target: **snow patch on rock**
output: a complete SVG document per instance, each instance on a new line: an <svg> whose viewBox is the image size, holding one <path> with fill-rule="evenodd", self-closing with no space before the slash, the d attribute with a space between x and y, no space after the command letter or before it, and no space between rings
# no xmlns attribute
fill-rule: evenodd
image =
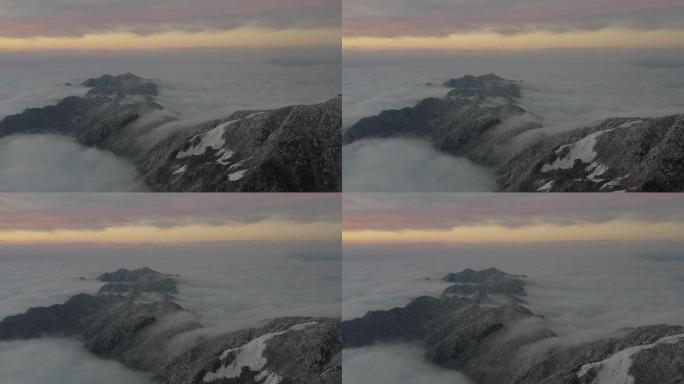
<svg viewBox="0 0 684 384"><path fill-rule="evenodd" d="M227 165L227 160L235 154L230 149L224 149L226 143L224 138L225 130L227 127L237 122L258 117L266 112L258 112L247 115L241 118L227 121L202 134L194 136L189 140L192 141L199 137L200 139L198 143L184 151L179 151L176 157L178 159L182 159L187 157L204 155L207 149L221 150L217 155L217 162L224 165Z"/></svg>
<svg viewBox="0 0 684 384"><path fill-rule="evenodd" d="M187 165L183 165L183 166L179 168L172 173L175 175L180 175L184 174L187 170L188 166Z"/></svg>
<svg viewBox="0 0 684 384"><path fill-rule="evenodd" d="M198 137L201 138L200 142L186 150L178 153L176 157L178 159L194 156L199 156L204 154L207 149L217 149L222 148L226 145L224 138L225 129L231 124L240 120L232 120L219 125L212 129L202 134L193 137L189 140L194 140Z"/></svg>
<svg viewBox="0 0 684 384"><path fill-rule="evenodd" d="M550 191L553 188L554 182L555 181L551 180L538 189L537 191L540 192Z"/></svg>
<svg viewBox="0 0 684 384"><path fill-rule="evenodd" d="M229 180L232 182L238 181L238 180L242 179L248 170L244 169L245 170L240 170L229 174Z"/></svg>
<svg viewBox="0 0 684 384"><path fill-rule="evenodd" d="M617 127L620 128L628 128L641 123L644 121L642 120L632 120L634 121L627 122Z"/></svg>
<svg viewBox="0 0 684 384"><path fill-rule="evenodd" d="M541 170L544 173L560 169L572 169L577 159L583 163L592 163L595 159L597 155L595 150L595 146L599 137L606 133L613 131L615 129L608 129L595 132L587 136L572 144L565 145L556 150L556 154L560 155L567 148L570 150L565 155L558 158L552 163L544 165Z"/></svg>
<svg viewBox="0 0 684 384"><path fill-rule="evenodd" d="M634 378L628 374L632 363L632 356L643 350L650 349L660 344L674 344L684 339L684 334L678 334L661 338L654 343L626 348L604 360L583 365L577 374L577 378L582 378L591 370L595 368L597 372L596 376L590 384L630 384L634 383Z"/></svg>
<svg viewBox="0 0 684 384"><path fill-rule="evenodd" d="M264 368L269 361L262 355L265 351L268 341L275 337L291 331L300 331L310 326L317 324L317 322L309 322L295 325L284 331L278 332L268 333L252 340L246 344L240 347L228 349L221 354L220 359L223 360L234 354L234 358L229 364L221 366L215 371L206 373L203 379L204 382L211 382L223 379L230 379L240 377L243 367L247 367L251 371L260 373L256 376L257 380L263 380L262 384L278 384L281 379L279 375Z"/></svg>

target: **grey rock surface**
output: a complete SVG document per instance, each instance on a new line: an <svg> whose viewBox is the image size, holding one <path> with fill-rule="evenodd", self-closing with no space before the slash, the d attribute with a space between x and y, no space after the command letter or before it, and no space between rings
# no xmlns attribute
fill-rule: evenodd
<svg viewBox="0 0 684 384"><path fill-rule="evenodd" d="M596 378L608 371L617 371L627 377L631 376L636 384L646 384L658 382L675 383L681 376L681 349L684 342L684 326L655 325L621 330L595 341L571 345L560 340L553 331L546 327L543 317L535 314L514 299L524 294L525 278L491 268L483 271L467 270L445 276L443 280L456 282L456 286L478 286L477 295L454 294L449 286L440 297L418 297L405 307L382 311L372 311L360 318L343 322L343 344L345 348L361 347L379 343L408 342L424 347L426 358L431 362L445 368L457 370L465 374L477 384L597 384ZM632 356L632 364L613 366L609 358L630 352L632 348L646 348ZM519 281L524 290L514 295L504 288L511 281ZM502 293L513 300L496 301L491 298ZM648 364L655 359L661 360L656 364Z"/></svg>
<svg viewBox="0 0 684 384"><path fill-rule="evenodd" d="M154 100L159 91L155 81L144 79L132 74L116 76L105 75L82 83L92 88L85 97L68 97L53 106L27 109L21 114L9 116L0 121L0 138L16 134L57 134L71 137L83 145L109 151L132 161L137 167L146 185L155 191L182 192L335 192L341 190L341 96L320 104L291 106L275 110L249 111L238 111L224 118L190 126L170 134L158 135L155 129L178 120ZM157 137L152 145L147 144L151 137Z"/></svg>
<svg viewBox="0 0 684 384"><path fill-rule="evenodd" d="M133 369L152 373L156 382L172 384L219 383L243 383L247 384L286 383L341 384L341 329L339 320L328 318L295 317L277 318L260 327L226 332L205 330L195 314L183 308L172 300L167 284L170 279L176 284L175 277L144 268L132 271L124 269L102 275L97 279L108 282L97 294L77 294L63 304L30 309L25 313L8 317L0 321L0 342L43 337L74 337L82 341L86 349L99 357L117 360ZM110 289L113 285L128 289Z"/></svg>

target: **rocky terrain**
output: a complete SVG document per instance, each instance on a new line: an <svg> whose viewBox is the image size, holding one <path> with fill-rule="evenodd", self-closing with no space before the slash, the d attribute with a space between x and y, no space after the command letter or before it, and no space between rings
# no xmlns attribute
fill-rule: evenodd
<svg viewBox="0 0 684 384"><path fill-rule="evenodd" d="M0 342L43 337L73 337L79 339L90 352L100 357L119 361L132 369L150 372L156 382L171 384L214 383L219 384L273 384L302 383L325 384L341 383L341 332L339 320L327 318L289 317L275 319L260 327L216 334L204 332L194 313L186 310L172 300L177 290L176 276L165 275L148 268L130 271L123 269L102 275L97 279L105 283L96 294L77 294L64 303L47 307L33 308L22 314L8 317L0 322Z"/></svg>
<svg viewBox="0 0 684 384"><path fill-rule="evenodd" d="M479 164L492 167L496 170L501 191L515 192L601 192L624 191L684 191L684 114L655 118L610 118L593 127L583 127L556 134L546 134L537 117L529 113L517 103L522 96L520 84L492 74L477 77L469 75L447 81L443 85L451 89L444 98L426 98L413 107L383 111L379 115L361 119L344 133L343 142L348 143L367 138L414 137L429 140L437 150L453 155L465 157Z"/></svg>
<svg viewBox="0 0 684 384"><path fill-rule="evenodd" d="M129 73L117 76L107 75L85 81L83 85L91 88L84 97L69 96L53 106L27 109L21 114L9 116L0 121L0 138L15 134L54 134L70 136L83 145L109 151L129 159L136 165L146 184L154 191L185 192L197 191L236 192L276 192L339 191L341 187L341 98L337 97L321 104L288 106L277 110L239 111L228 116L159 135L156 130L166 124L177 122L177 118L154 100L159 92L157 83Z"/></svg>
<svg viewBox="0 0 684 384"><path fill-rule="evenodd" d="M684 366L682 358L684 350L684 326L653 325L619 330L595 341L571 345L559 341L555 333L546 327L543 317L535 314L524 306L526 277L507 274L491 268L483 271L467 270L445 276L444 281L457 283L447 288L439 297L418 297L405 307L382 311L372 311L360 318L343 322L344 348L368 346L376 343L407 342L422 346L429 361L442 367L457 370L469 376L476 384L611 384L681 383L684 378Z"/></svg>

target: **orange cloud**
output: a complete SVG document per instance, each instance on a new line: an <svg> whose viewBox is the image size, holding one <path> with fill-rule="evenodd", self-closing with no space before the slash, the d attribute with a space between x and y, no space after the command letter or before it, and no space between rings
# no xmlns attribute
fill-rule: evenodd
<svg viewBox="0 0 684 384"><path fill-rule="evenodd" d="M307 47L331 45L339 42L340 32L337 28L287 29L277 31L263 28L251 27L244 27L230 30L219 30L195 32L179 31L170 31L143 35L130 32L112 32L89 34L82 36L20 38L10 37L0 37L0 51L18 52L29 51L60 51L65 50L80 51L161 50L192 48L266 48L289 47Z"/></svg>
<svg viewBox="0 0 684 384"><path fill-rule="evenodd" d="M97 244L101 245L116 244L168 244L247 241L331 241L338 239L341 229L340 223L322 222L312 222L306 223L287 221L268 220L249 224L233 224L215 225L196 224L166 228L144 225L116 226L93 230L81 229L66 229L49 231L23 230L14 231L10 230L0 231L0 245L39 245L52 244L56 245L73 244Z"/></svg>
<svg viewBox="0 0 684 384"><path fill-rule="evenodd" d="M678 222L663 222L657 223L632 220L617 220L603 223L578 223L566 225L556 224L534 224L518 227L509 227L493 224L486 224L457 227L446 229L410 229L393 231L389 230L343 230L343 242L347 244L370 245L395 244L452 244L456 245L483 244L524 244L558 242L629 241L684 240L684 223Z"/></svg>
<svg viewBox="0 0 684 384"><path fill-rule="evenodd" d="M647 31L627 28L612 27L594 31L572 31L559 33L542 31L513 34L505 34L489 31L484 31L452 34L447 36L411 36L389 37L367 36L344 36L343 41L343 49L348 50L368 51L397 50L433 50L454 51L459 50L470 51L525 50L585 48L661 48L684 47L684 29L660 29Z"/></svg>

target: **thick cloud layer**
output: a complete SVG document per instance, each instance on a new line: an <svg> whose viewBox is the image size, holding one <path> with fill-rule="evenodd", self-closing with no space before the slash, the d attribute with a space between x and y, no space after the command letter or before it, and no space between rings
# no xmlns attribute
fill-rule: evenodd
<svg viewBox="0 0 684 384"><path fill-rule="evenodd" d="M97 358L87 352L76 341L59 339L40 339L42 340L0 343L0 367L3 383L8 384L53 384L57 383L82 384L148 384L152 382L147 375L129 370L119 363Z"/></svg>
<svg viewBox="0 0 684 384"><path fill-rule="evenodd" d="M236 0L226 1L204 0L149 0L145 1L129 0L24 0L19 2L11 0L1 0L0 5L0 36L15 37L60 36L80 36L91 33L114 31L130 31L138 33L151 33L172 30L196 31L201 30L228 30L243 26L260 26L276 29L303 27L337 27L340 23L340 5L339 1L321 0L286 0L280 1L256 0Z"/></svg>
<svg viewBox="0 0 684 384"><path fill-rule="evenodd" d="M684 55L679 51L644 50L621 52L569 51L532 53L484 54L401 54L345 53L343 82L344 102L344 125L346 129L363 117L377 114L384 109L412 106L426 96L445 96L449 89L439 86L447 79L470 74L478 75L492 72L509 79L522 81L522 98L519 102L529 113L527 118L543 123L544 129L527 133L515 139L509 149L512 153L543 135L597 124L604 119L612 117L654 117L684 112L680 100L684 99ZM349 149L345 151L345 161L354 166L346 168L344 177L352 181L353 191L371 191L357 184L356 180L377 179L377 183L383 182L382 190L390 192L416 192L421 190L406 185L396 169L398 163L407 169L423 168L426 177L440 179L440 170L412 155L419 149L390 154L392 161L374 162L374 167L356 166L359 156L358 151ZM454 185L454 180L442 178L443 182L434 187L439 191L467 191L473 184L466 180L460 185ZM383 154L380 140L355 144L367 153ZM430 157L439 158L435 152Z"/></svg>
<svg viewBox="0 0 684 384"><path fill-rule="evenodd" d="M122 192L145 191L146 188L135 167L131 163L112 154L98 149L84 147L65 137L49 135L37 135L35 136L11 136L0 140L0 192L68 192L72 191L91 192Z"/></svg>
<svg viewBox="0 0 684 384"><path fill-rule="evenodd" d="M409 345L383 345L371 347L343 350L343 365L344 369L343 384L371 383L380 384L393 384L397 383L412 384L471 384L467 378L456 372L437 368L426 361L420 348Z"/></svg>
<svg viewBox="0 0 684 384"><path fill-rule="evenodd" d="M684 28L684 5L678 0L654 0L646 2L639 0L578 0L570 2L562 0L435 0L427 1L399 0L350 0L343 2L344 31L346 35L400 36L413 35L447 35L453 33L492 30L502 33L509 34L531 31L545 31L560 32L582 30L593 30L615 26L623 26L647 30L661 28Z"/></svg>
<svg viewBox="0 0 684 384"><path fill-rule="evenodd" d="M392 186L392 191L437 192L446 190L456 192L493 191L496 187L495 177L490 169L476 165L464 158L457 158L435 151L429 142L417 139L400 139L385 140L365 140L343 147L344 169L343 189L347 191L386 192L388 184Z"/></svg>

